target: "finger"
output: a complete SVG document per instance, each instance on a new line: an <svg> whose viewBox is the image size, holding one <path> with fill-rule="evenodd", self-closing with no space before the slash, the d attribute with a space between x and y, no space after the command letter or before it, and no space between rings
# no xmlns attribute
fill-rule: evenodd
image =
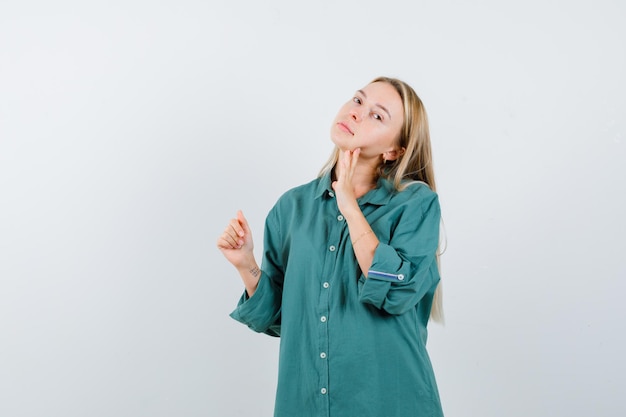
<svg viewBox="0 0 626 417"><path fill-rule="evenodd" d="M242 237L238 234L237 228L241 229L236 219L232 219L218 239L218 241L222 241L226 242L230 246L235 247L239 247L243 245L244 241Z"/></svg>
<svg viewBox="0 0 626 417"><path fill-rule="evenodd" d="M250 234L250 228L247 220L243 214L242 210L238 210L237 215L237 219L240 225L243 233L239 235L243 237L246 234Z"/></svg>
<svg viewBox="0 0 626 417"><path fill-rule="evenodd" d="M217 248L221 250L228 250L235 249L232 245L227 242L222 238L220 236L217 241Z"/></svg>
<svg viewBox="0 0 626 417"><path fill-rule="evenodd" d="M352 163L352 157L353 151L347 150L345 153L344 158L346 163L348 167L350 167Z"/></svg>
<svg viewBox="0 0 626 417"><path fill-rule="evenodd" d="M232 224L237 225L237 221L233 220L227 227L223 233L222 236L225 240L235 246L239 246L243 245L244 241L243 239L235 229Z"/></svg>
<svg viewBox="0 0 626 417"><path fill-rule="evenodd" d="M350 168L350 150L345 150L347 151L344 151L342 156L339 162L340 162L341 166L341 169L337 178L339 180L343 179L345 177L346 173Z"/></svg>
<svg viewBox="0 0 626 417"><path fill-rule="evenodd" d="M240 219L231 219L227 228L228 231L229 227L231 229L235 236L241 237L245 236L245 232L244 228L239 220Z"/></svg>
<svg viewBox="0 0 626 417"><path fill-rule="evenodd" d="M218 238L217 243L217 247L220 249L238 249L239 247L233 239L227 234L223 234Z"/></svg>
<svg viewBox="0 0 626 417"><path fill-rule="evenodd" d="M235 234L231 230L226 232L222 235L222 239L230 245L235 248L238 248L244 245L244 239Z"/></svg>
<svg viewBox="0 0 626 417"><path fill-rule="evenodd" d="M360 153L360 148L356 148L352 153L350 169L350 174L353 174L356 168Z"/></svg>

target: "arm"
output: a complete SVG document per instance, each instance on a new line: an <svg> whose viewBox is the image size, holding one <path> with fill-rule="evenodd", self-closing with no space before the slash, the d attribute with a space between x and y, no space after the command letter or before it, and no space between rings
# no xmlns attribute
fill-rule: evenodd
<svg viewBox="0 0 626 417"><path fill-rule="evenodd" d="M338 162L337 181L333 182L333 188L337 197L337 204L347 223L355 256L365 279L359 295L361 302L370 304L390 314L401 314L416 306L425 295L434 289L439 280L439 272L436 260L436 252L439 245L439 224L441 215L437 195L425 186L413 186L403 192L402 202L395 208L398 219L390 233L390 242L381 242L372 229L358 204L353 184L353 177L356 170L360 152L357 148L354 152L346 151L343 159Z"/></svg>
<svg viewBox="0 0 626 417"><path fill-rule="evenodd" d="M376 235L371 228L357 203L356 209L350 211L346 211L345 217L348 227L355 256L361 269L366 279L374 258L374 255L379 244L380 243Z"/></svg>
<svg viewBox="0 0 626 417"><path fill-rule="evenodd" d="M437 195L425 187L411 186L421 188L402 191L411 193L409 198L398 207L398 221L391 233L390 242L380 242L376 249L371 266L367 273L368 277L360 290L360 300L392 314L401 314L416 306L428 292L433 292L439 280L439 274L436 257L439 240L440 208Z"/></svg>
<svg viewBox="0 0 626 417"><path fill-rule="evenodd" d="M347 222L355 256L365 279L360 294L360 300L392 314L402 314L416 305L429 291L433 291L439 280L439 275L436 259L439 237L440 210L437 195L426 187L412 188L403 192L407 198L397 209L398 220L390 234L391 238L389 242L380 242L361 210L357 202L352 181L359 155L358 149L351 153L347 151L339 162L337 181L332 184L336 193L338 206Z"/></svg>
<svg viewBox="0 0 626 417"><path fill-rule="evenodd" d="M246 325L256 332L263 332L273 336L280 336L280 317L282 298L282 270L274 249L278 247L281 240L279 228L272 210L266 222L265 237L265 252L263 264L263 270L259 269L253 254L252 236L247 222L242 213L238 212L237 219L232 220L218 240L218 247L239 273L246 289L236 308L231 314L232 318Z"/></svg>
<svg viewBox="0 0 626 417"><path fill-rule="evenodd" d="M367 220L364 216L358 204L353 183L353 179L360 153L360 148L353 151L344 151L343 159L338 162L337 179L332 185L336 193L338 208L346 220L355 255L361 271L365 274L369 269L372 263L375 251L379 243L378 239Z"/></svg>

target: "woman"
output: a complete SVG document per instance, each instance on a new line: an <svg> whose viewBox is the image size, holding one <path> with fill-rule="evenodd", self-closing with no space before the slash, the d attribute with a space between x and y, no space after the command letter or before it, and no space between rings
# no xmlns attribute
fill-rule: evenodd
<svg viewBox="0 0 626 417"><path fill-rule="evenodd" d="M252 234L245 218L240 210L218 239L218 248L240 273L246 290L231 316L255 331L281 337L278 384L275 407L275 417L331 416L336 417L431 417L443 415L434 375L426 349L427 326L430 316L440 318L438 257L440 211L434 180L427 117L422 103L411 87L397 79L378 77L358 92L339 111L331 127L331 138L336 148L317 179L285 193L268 214L265 227L263 261L260 269L254 257Z"/></svg>

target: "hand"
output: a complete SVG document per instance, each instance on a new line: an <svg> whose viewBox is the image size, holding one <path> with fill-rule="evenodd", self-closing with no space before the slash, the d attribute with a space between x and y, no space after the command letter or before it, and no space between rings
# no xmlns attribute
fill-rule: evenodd
<svg viewBox="0 0 626 417"><path fill-rule="evenodd" d="M237 211L237 218L231 220L226 228L217 241L217 247L229 262L239 269L246 268L251 265L257 265L254 259L253 250L254 246L251 232L248 223L241 210Z"/></svg>
<svg viewBox="0 0 626 417"><path fill-rule="evenodd" d="M332 187L335 192L338 208L345 217L349 211L356 209L360 211L356 198L353 181L354 174L360 154L360 148L358 148L353 151L347 150L343 152L338 162L336 172L337 180L332 182Z"/></svg>

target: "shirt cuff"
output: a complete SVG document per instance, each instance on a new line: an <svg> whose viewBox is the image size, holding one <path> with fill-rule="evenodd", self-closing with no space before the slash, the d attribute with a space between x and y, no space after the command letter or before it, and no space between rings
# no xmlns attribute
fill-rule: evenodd
<svg viewBox="0 0 626 417"><path fill-rule="evenodd" d="M366 279L360 293L360 297L361 301L371 304L380 309L382 308L388 293L393 283L402 285L406 280L405 271L402 270L403 262L395 250L390 246L380 242L374 254L374 258Z"/></svg>
<svg viewBox="0 0 626 417"><path fill-rule="evenodd" d="M246 325L251 329L257 332L266 332L278 319L280 315L280 303L276 304L276 299L280 300L280 296L277 295L272 287L266 274L262 272L257 288L252 297L249 297L246 291L241 296L235 309L229 316L239 322Z"/></svg>

